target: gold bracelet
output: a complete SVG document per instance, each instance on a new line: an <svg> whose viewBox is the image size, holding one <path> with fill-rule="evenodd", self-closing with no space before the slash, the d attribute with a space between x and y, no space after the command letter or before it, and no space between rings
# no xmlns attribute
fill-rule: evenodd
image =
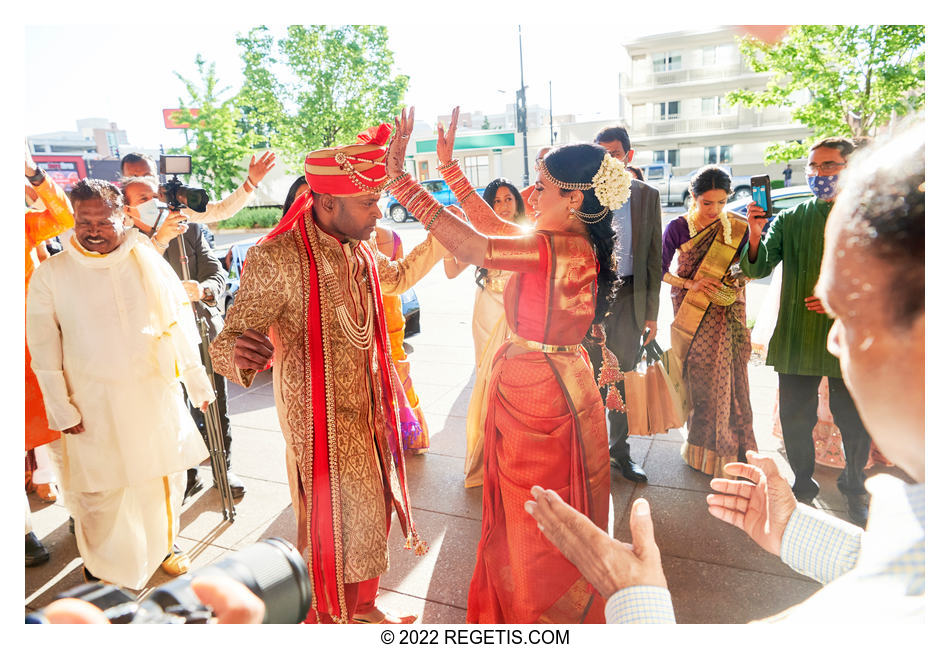
<svg viewBox="0 0 950 649"><path fill-rule="evenodd" d="M441 164L437 166L437 170L441 171L453 165L453 164L458 165L459 161L458 159L451 159L447 162Z"/></svg>
<svg viewBox="0 0 950 649"><path fill-rule="evenodd" d="M389 179L384 185L383 188L385 190L408 177L409 173L404 171L402 174L394 178Z"/></svg>

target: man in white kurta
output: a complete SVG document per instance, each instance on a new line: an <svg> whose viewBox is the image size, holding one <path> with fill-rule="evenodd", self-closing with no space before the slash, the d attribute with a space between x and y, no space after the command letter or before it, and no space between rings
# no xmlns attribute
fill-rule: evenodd
<svg viewBox="0 0 950 649"><path fill-rule="evenodd" d="M70 196L77 214L75 232L67 234L64 254L56 255L34 273L27 298L27 340L32 356L32 365L42 391L50 427L65 433L51 450L58 469L66 506L74 520L77 544L87 570L101 580L140 590L170 551L178 529L186 469L201 462L208 454L182 398L179 382L184 384L192 403L201 406L215 397L198 354L198 338L190 305L178 278L143 235L122 228L121 195L110 185L101 181L82 181Z"/></svg>

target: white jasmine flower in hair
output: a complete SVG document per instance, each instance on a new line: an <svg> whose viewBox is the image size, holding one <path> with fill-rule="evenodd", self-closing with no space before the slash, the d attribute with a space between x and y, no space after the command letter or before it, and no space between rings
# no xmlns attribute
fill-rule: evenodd
<svg viewBox="0 0 950 649"><path fill-rule="evenodd" d="M605 153L602 164L592 180L595 195L601 204L611 210L619 209L628 199L630 195L630 177L625 168L623 163Z"/></svg>

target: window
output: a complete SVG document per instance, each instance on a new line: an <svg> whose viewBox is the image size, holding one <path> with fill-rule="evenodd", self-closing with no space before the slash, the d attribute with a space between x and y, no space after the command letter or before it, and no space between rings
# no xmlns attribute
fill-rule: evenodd
<svg viewBox="0 0 950 649"><path fill-rule="evenodd" d="M732 162L732 145L721 145L719 146L705 147L705 164L724 164Z"/></svg>
<svg viewBox="0 0 950 649"><path fill-rule="evenodd" d="M483 187L491 180L489 168L489 156L485 155L474 155L465 157L464 162L465 175L474 186L479 187Z"/></svg>
<svg viewBox="0 0 950 649"><path fill-rule="evenodd" d="M716 46L712 45L703 47L702 52L703 66L714 65L717 61L717 55L716 57L717 50Z"/></svg>
<svg viewBox="0 0 950 649"><path fill-rule="evenodd" d="M655 104L655 119L659 121L675 119L679 118L679 101L671 101L667 102L662 102Z"/></svg>
<svg viewBox="0 0 950 649"><path fill-rule="evenodd" d="M33 146L34 152L35 153L40 153L48 151L46 145L42 144L36 144Z"/></svg>
<svg viewBox="0 0 950 649"><path fill-rule="evenodd" d="M429 165L428 161L419 161L419 179L420 181L429 179Z"/></svg>
<svg viewBox="0 0 950 649"><path fill-rule="evenodd" d="M719 95L714 97L706 97L702 98L702 115L718 115L721 113L722 103L722 99Z"/></svg>
<svg viewBox="0 0 950 649"><path fill-rule="evenodd" d="M430 193L434 193L444 191L448 189L446 182L442 180L434 180L426 182L422 186Z"/></svg>
<svg viewBox="0 0 950 649"><path fill-rule="evenodd" d="M682 58L681 53L677 51L669 52L657 53L653 55L653 69L654 73L677 70L682 69Z"/></svg>
<svg viewBox="0 0 950 649"><path fill-rule="evenodd" d="M647 168L647 180L662 180L664 177L663 167L659 166L652 166Z"/></svg>
<svg viewBox="0 0 950 649"><path fill-rule="evenodd" d="M679 165L679 150L667 150L665 151L661 150L659 151L654 151L654 163L667 163L674 167Z"/></svg>

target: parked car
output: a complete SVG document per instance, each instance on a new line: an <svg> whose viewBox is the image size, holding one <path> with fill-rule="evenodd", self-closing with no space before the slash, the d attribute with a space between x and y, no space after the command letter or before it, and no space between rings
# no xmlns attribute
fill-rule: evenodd
<svg viewBox="0 0 950 649"><path fill-rule="evenodd" d="M257 242L244 242L232 245L226 252L219 250L215 253L227 274L223 308L225 315L234 301L236 294L240 287L240 277L248 249ZM405 337L420 333L420 306L415 291L411 288L400 296L402 305L402 312L406 322L405 327Z"/></svg>
<svg viewBox="0 0 950 649"><path fill-rule="evenodd" d="M441 179L434 179L432 180L425 180L420 183L424 189L430 193L441 205L458 205L457 199L450 189L445 181ZM385 200L385 204L382 208L383 216L389 216L395 223L401 223L406 221L411 218L416 219L413 215L391 195L387 194ZM477 190L480 196L485 188L481 188Z"/></svg>
<svg viewBox="0 0 950 649"><path fill-rule="evenodd" d="M656 163L643 166L644 181L659 190L661 202L668 205L677 204L686 204L689 198L689 183L698 170L694 170L685 176L678 176L672 175L672 166L667 163ZM751 187L750 176L732 176L733 193L731 198L738 200L743 199L747 201L751 196ZM729 165L719 165L731 175L732 171Z"/></svg>
<svg viewBox="0 0 950 649"><path fill-rule="evenodd" d="M800 185L788 187L772 189L771 194L772 203L773 207L772 212L773 216L783 210L794 207L803 202L813 197L814 195L807 185ZM726 210L737 213L744 217L746 216L747 206L751 199L751 193L747 196L741 197L736 197L726 205Z"/></svg>
<svg viewBox="0 0 950 649"><path fill-rule="evenodd" d="M763 230L763 235L767 232L772 220L777 213L795 206L812 198L814 195L807 185L798 185L771 190L772 210L772 215ZM737 199L728 203L725 209L746 217L748 204L751 199L751 195L746 197Z"/></svg>

